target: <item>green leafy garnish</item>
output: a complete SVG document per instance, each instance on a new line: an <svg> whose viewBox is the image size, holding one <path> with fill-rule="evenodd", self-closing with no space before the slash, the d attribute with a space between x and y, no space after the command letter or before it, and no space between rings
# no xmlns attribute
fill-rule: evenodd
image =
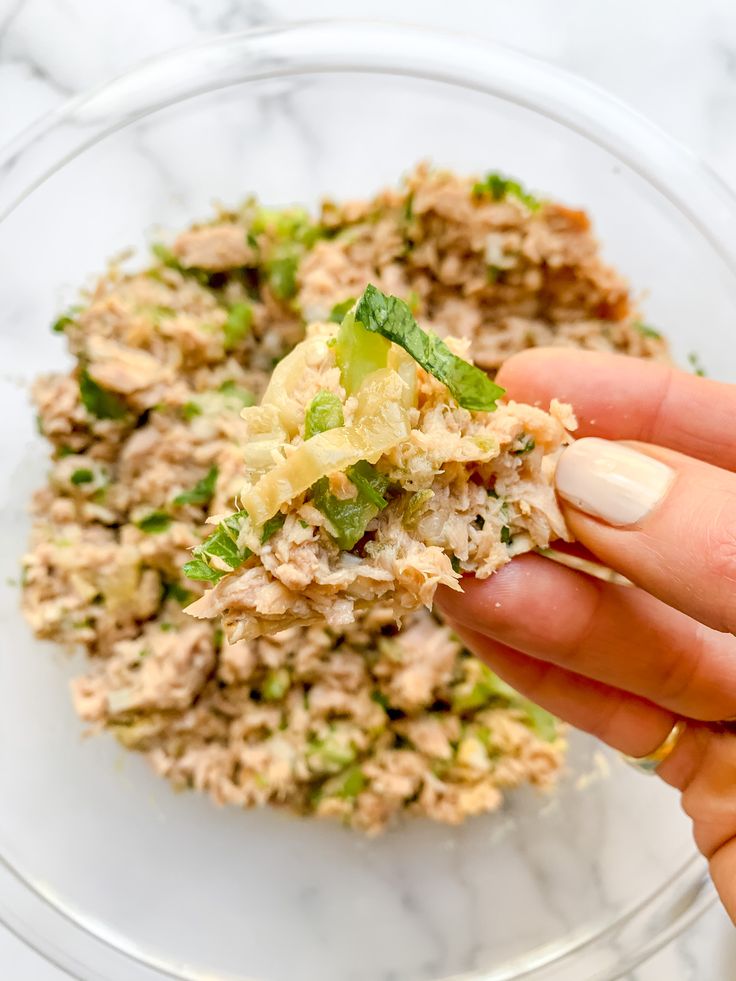
<svg viewBox="0 0 736 981"><path fill-rule="evenodd" d="M661 339L662 335L660 331L645 323L640 321L635 321L632 325L642 336L654 339Z"/></svg>
<svg viewBox="0 0 736 981"><path fill-rule="evenodd" d="M172 517L162 510L157 510L150 513L135 523L138 528L148 534L157 534L166 531L172 523Z"/></svg>
<svg viewBox="0 0 736 981"><path fill-rule="evenodd" d="M507 545L512 543L512 538L511 531L509 526L503 526L501 530L501 534L500 539L502 543Z"/></svg>
<svg viewBox="0 0 736 981"><path fill-rule="evenodd" d="M453 555L451 558L451 567L455 573L460 574L461 572L461 561L457 556Z"/></svg>
<svg viewBox="0 0 736 981"><path fill-rule="evenodd" d="M71 474L70 481L73 485L79 485L92 482L94 481L94 473L92 470L85 468L81 468L76 470Z"/></svg>
<svg viewBox="0 0 736 981"><path fill-rule="evenodd" d="M334 305L329 315L328 320L334 323L341 324L345 316L355 304L355 298L350 297Z"/></svg>
<svg viewBox="0 0 736 981"><path fill-rule="evenodd" d="M283 527L285 520L285 515L281 513L278 513L271 518L265 521L262 527L260 540L261 544L265 544L272 536Z"/></svg>
<svg viewBox="0 0 736 981"><path fill-rule="evenodd" d="M128 414L128 409L124 401L117 395L101 387L89 374L85 367L80 374L79 385L81 401L89 413L100 419L120 420Z"/></svg>
<svg viewBox="0 0 736 981"><path fill-rule="evenodd" d="M232 569L238 568L253 554L249 548L238 546L238 540L244 521L247 517L247 511L241 510L227 517L219 523L215 532L193 549L194 559L185 564L183 571L189 579L217 582L225 573L211 566L211 558L218 558Z"/></svg>
<svg viewBox="0 0 736 981"><path fill-rule="evenodd" d="M177 495L172 502L176 505L185 505L189 504L200 505L207 505L213 496L218 475L218 470L217 466L212 466L205 477L196 482L194 487Z"/></svg>
<svg viewBox="0 0 736 981"><path fill-rule="evenodd" d="M498 201L512 195L532 211L538 210L542 204L536 197L525 190L519 182L505 177L497 172L490 172L483 181L475 182L472 191L474 197L482 197L489 195L493 200Z"/></svg>
<svg viewBox="0 0 736 981"><path fill-rule="evenodd" d="M250 331L253 318L253 310L250 304L243 302L233 304L229 311L223 328L224 334L224 347L226 351L230 351L237 347Z"/></svg>
<svg viewBox="0 0 736 981"><path fill-rule="evenodd" d="M422 367L445 385L459 404L466 409L478 411L493 411L499 398L506 391L494 383L482 370L453 354L440 338L421 329L412 315L408 305L397 297L385 295L370 283L359 300L355 315L357 321L369 331L380 335L404 348Z"/></svg>
<svg viewBox="0 0 736 981"><path fill-rule="evenodd" d="M187 562L183 567L183 572L186 577L195 581L206 581L214 583L218 582L226 573L223 571L212 568L207 562L201 559L194 559Z"/></svg>
<svg viewBox="0 0 736 981"><path fill-rule="evenodd" d="M343 407L339 397L335 394L326 390L321 390L315 395L307 409L305 417L305 441L317 434L332 429L342 427L344 423Z"/></svg>

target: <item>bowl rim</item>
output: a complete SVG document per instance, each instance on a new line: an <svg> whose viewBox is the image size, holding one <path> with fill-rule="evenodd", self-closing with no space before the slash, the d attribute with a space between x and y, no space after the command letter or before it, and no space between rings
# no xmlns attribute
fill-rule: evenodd
<svg viewBox="0 0 736 981"><path fill-rule="evenodd" d="M498 43L455 32L393 21L323 18L267 25L199 40L143 60L133 68L62 103L0 148L0 223L53 174L105 137L145 116L194 96L250 81L307 74L366 73L403 76L447 83L504 99L552 119L618 157L692 223L736 279L736 195L707 164L621 100L580 77L543 60ZM81 979L101 980L100 970L112 970L111 980L204 979L201 974L161 963L147 953L121 948L99 923L99 931L32 882L0 854L0 885L15 893L25 914L0 896L0 922L53 964ZM544 949L518 974L513 963L463 977L493 981L524 977L543 980L547 968L564 966L572 956L603 938L619 942L633 923L638 943L619 951L620 961L596 975L596 981L613 981L659 950L715 902L715 893L695 851L667 881L600 928L590 927L558 953ZM32 918L48 927L56 937L43 936Z"/></svg>

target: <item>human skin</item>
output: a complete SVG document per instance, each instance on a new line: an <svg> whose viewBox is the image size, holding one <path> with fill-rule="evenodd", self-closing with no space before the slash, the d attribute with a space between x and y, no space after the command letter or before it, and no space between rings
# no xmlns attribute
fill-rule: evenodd
<svg viewBox="0 0 736 981"><path fill-rule="evenodd" d="M657 775L680 791L682 807L692 820L696 844L709 861L711 874L726 909L736 922L736 691L736 387L677 372L668 365L612 355L557 349L536 349L515 356L505 363L497 379L512 399L547 406L553 396L572 404L579 422L578 443L564 452L556 479L566 520L579 548L624 575L634 586L605 582L533 554L520 556L488 580L463 579L464 593L439 590L436 603L467 645L510 684L554 713L630 756L646 756L662 743L680 717L688 723L673 752L658 768ZM586 437L615 441L636 453L598 442ZM639 453L667 465L661 468L635 455ZM630 490L631 504L621 503Z"/></svg>

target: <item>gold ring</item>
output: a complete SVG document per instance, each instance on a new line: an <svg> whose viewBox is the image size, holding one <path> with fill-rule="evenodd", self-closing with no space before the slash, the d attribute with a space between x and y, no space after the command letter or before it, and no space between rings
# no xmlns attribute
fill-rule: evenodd
<svg viewBox="0 0 736 981"><path fill-rule="evenodd" d="M670 756L677 746L686 728L686 721L681 719L676 721L668 735L660 745L651 753L641 757L635 757L620 753L623 760L637 770L648 775L653 775L661 764Z"/></svg>

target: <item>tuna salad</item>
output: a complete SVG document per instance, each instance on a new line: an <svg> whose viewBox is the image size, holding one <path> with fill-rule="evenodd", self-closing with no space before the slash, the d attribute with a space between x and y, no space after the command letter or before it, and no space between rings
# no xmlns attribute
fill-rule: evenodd
<svg viewBox="0 0 736 981"><path fill-rule="evenodd" d="M375 367L371 400L337 360L338 350L370 343L355 327L358 298L395 297L404 322L446 340L447 354L488 371L480 397L494 401L492 374L508 355L532 345L569 345L665 358L665 341L639 319L625 281L603 261L585 213L535 198L499 173L477 181L421 165L399 185L367 200L323 203L316 217L299 208L266 209L252 199L155 246L149 267L131 272L115 264L53 325L74 358L71 371L38 379L33 391L40 429L52 449L48 482L34 497L31 541L24 561L23 610L35 635L87 653L87 671L72 684L75 708L91 731L112 733L125 747L140 752L177 788L204 791L220 804L280 806L375 833L403 813L451 823L498 808L507 789L523 784L550 787L564 760L564 735L556 720L511 690L468 652L426 606L437 581L452 584L463 571L490 572L517 552L565 534L549 486L549 468L572 420L563 406L542 410L502 403L463 406L444 381L392 339L370 335L386 359ZM392 436L286 497L253 496L263 479L309 445L320 447L362 414L373 429L390 428ZM254 592L238 589L253 568L263 580ZM269 607L268 593L283 590L293 605ZM367 356L349 362L360 373Z"/></svg>
<svg viewBox="0 0 736 981"><path fill-rule="evenodd" d="M341 630L378 601L392 609L397 622L422 605L431 608L434 592L441 583L458 590L462 572L485 578L517 554L567 536L552 483L556 457L574 423L570 409L553 402L550 413L522 404L497 405L504 392L484 372L459 356L468 342L441 339L419 327L406 302L368 285L354 308L347 310L339 323L309 324L306 338L276 366L259 406L240 411L246 425L245 480L238 497L239 510L220 521L213 535L194 549L195 557L184 569L187 576L217 584L185 611L196 617L221 618L228 640L236 641L315 622Z"/></svg>

